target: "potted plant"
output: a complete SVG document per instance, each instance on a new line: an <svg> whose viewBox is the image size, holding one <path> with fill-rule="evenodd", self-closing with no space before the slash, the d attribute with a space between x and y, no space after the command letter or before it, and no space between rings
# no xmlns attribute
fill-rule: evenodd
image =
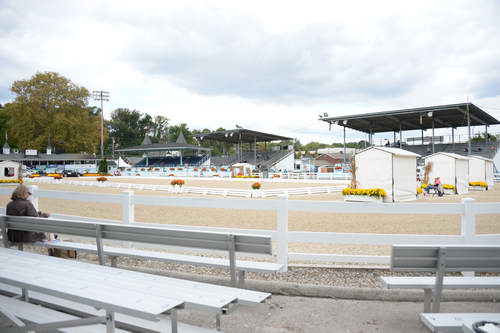
<svg viewBox="0 0 500 333"><path fill-rule="evenodd" d="M103 183L107 181L108 179L106 177L102 176L98 177L96 179L99 183Z"/></svg>
<svg viewBox="0 0 500 333"><path fill-rule="evenodd" d="M52 175L52 178L55 180L62 180L63 178L63 176L59 174L56 174Z"/></svg>
<svg viewBox="0 0 500 333"><path fill-rule="evenodd" d="M478 181L476 182L469 182L469 188L470 190L479 191L484 191L488 190L488 185L486 182Z"/></svg>

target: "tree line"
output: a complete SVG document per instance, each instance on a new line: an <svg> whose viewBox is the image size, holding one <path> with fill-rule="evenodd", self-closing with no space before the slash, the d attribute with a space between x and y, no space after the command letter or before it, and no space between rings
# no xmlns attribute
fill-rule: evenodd
<svg viewBox="0 0 500 333"><path fill-rule="evenodd" d="M50 145L56 153L80 153L98 153L100 145L101 109L89 104L91 97L88 89L76 84L69 79L55 72L39 72L28 79L15 81L9 89L15 96L13 101L0 106L0 143L3 145L7 139L10 146L19 150L32 149L43 151ZM175 142L181 131L188 143L201 145L212 149L212 154L217 155L225 151L229 153L234 152L234 147L226 146L222 143L205 140L201 142L196 141L194 135L226 130L221 127L213 131L209 129L189 129L186 123L171 124L169 118L161 115L152 116L147 113L126 108L119 108L112 111L110 118L104 120L104 138L106 154L110 154L113 149L125 148L141 144L147 135L153 143ZM295 138L294 145L295 151L314 151L320 148L343 146L339 143L328 144L313 142L303 145ZM348 147L360 148L363 142L349 143ZM276 144L271 143L268 147Z"/></svg>

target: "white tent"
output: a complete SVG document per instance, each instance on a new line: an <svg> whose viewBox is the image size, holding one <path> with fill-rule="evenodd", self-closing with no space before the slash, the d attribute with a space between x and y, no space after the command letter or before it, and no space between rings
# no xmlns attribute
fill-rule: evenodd
<svg viewBox="0 0 500 333"><path fill-rule="evenodd" d="M439 152L425 157L425 166L432 162L432 168L429 174L429 182L432 182L436 177L440 177L442 184L454 185L456 189L457 194L463 194L468 193L469 173L469 159L464 156L452 153Z"/></svg>
<svg viewBox="0 0 500 333"><path fill-rule="evenodd" d="M420 156L414 153L397 148L375 147L370 147L355 154L356 170L356 180L360 189L380 188L385 190L387 196L383 201L390 202L416 200L416 158Z"/></svg>
<svg viewBox="0 0 500 333"><path fill-rule="evenodd" d="M489 188L493 188L494 184L494 173L493 160L489 159L480 156L470 155L469 158L469 182L486 182Z"/></svg>

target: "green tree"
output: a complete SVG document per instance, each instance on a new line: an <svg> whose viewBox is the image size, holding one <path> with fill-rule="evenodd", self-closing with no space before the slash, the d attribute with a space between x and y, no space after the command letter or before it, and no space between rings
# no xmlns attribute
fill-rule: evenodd
<svg viewBox="0 0 500 333"><path fill-rule="evenodd" d="M75 152L95 152L100 138L100 123L99 118L89 110L88 105L89 91L85 88L77 85L68 79L55 72L44 72L33 75L30 79L15 81L12 85L11 90L16 96L14 102L7 104L4 108L10 118L9 123L9 142L12 138L12 143L22 149L30 148L37 149L42 149L50 145L59 150Z"/></svg>
<svg viewBox="0 0 500 333"><path fill-rule="evenodd" d="M168 140L168 127L169 119L163 116L159 115L158 115L153 118L152 137L158 142L163 142Z"/></svg>
<svg viewBox="0 0 500 333"><path fill-rule="evenodd" d="M197 143L194 138L192 133L187 126L187 124L183 123L179 125L170 126L169 128L168 135L168 141L171 142L176 142L177 139L180 133L182 132L185 138L187 143L191 144L195 144Z"/></svg>
<svg viewBox="0 0 500 333"><path fill-rule="evenodd" d="M113 111L110 119L107 123L110 132L110 136L114 137L118 147L123 148L140 145L146 134L147 136L154 132L154 122L151 116L147 114L143 114L137 110L131 110L127 108L120 108Z"/></svg>

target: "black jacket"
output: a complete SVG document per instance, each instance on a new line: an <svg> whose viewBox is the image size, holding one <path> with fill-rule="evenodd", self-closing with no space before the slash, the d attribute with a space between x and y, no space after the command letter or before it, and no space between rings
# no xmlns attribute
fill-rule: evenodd
<svg viewBox="0 0 500 333"><path fill-rule="evenodd" d="M29 216L38 217L39 215L37 211L33 205L29 200L17 199L18 200L13 200L7 205L6 210L6 215L19 216ZM45 233L41 232L33 232L17 230L8 230L8 241L17 243L30 242L34 242L44 240L46 237Z"/></svg>

